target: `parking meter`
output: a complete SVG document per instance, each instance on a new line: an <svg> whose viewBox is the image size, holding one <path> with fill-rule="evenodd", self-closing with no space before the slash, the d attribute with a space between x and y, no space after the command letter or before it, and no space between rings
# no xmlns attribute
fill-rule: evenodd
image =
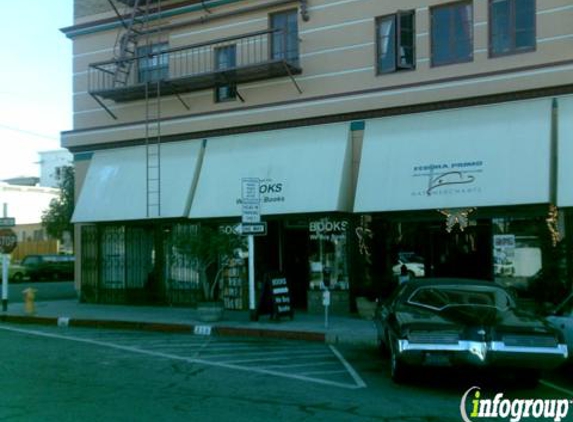
<svg viewBox="0 0 573 422"><path fill-rule="evenodd" d="M326 289L327 289L330 287L331 281L331 268L327 266L326 265L323 269L323 283Z"/></svg>

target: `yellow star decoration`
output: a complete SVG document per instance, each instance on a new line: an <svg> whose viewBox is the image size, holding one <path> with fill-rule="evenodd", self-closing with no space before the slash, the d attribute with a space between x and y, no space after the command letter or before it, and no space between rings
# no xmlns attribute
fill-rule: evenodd
<svg viewBox="0 0 573 422"><path fill-rule="evenodd" d="M475 210L475 208L460 208L456 209L446 209L442 210L438 209L437 211L446 216L446 230L449 234L457 224L462 232L469 224L469 214Z"/></svg>

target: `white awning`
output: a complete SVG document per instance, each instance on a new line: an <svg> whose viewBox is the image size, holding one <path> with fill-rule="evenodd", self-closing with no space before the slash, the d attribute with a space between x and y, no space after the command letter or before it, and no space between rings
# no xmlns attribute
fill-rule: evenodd
<svg viewBox="0 0 573 422"><path fill-rule="evenodd" d="M146 146L138 146L102 151L96 151L93 155L87 174L76 205L72 221L76 223L89 222L134 220L147 219L147 160ZM160 218L187 216L199 157L202 141L187 141L161 145L161 174L160 178L161 188L161 205Z"/></svg>
<svg viewBox="0 0 573 422"><path fill-rule="evenodd" d="M190 218L228 217L241 215L241 182L243 178L260 178L261 205L260 210L262 215L343 211L351 211L350 180L351 153L348 124L333 124L320 126L252 133L209 139L198 184L190 213Z"/></svg>
<svg viewBox="0 0 573 422"><path fill-rule="evenodd" d="M559 98L558 103L558 152L557 203L558 207L573 207L573 96Z"/></svg>
<svg viewBox="0 0 573 422"><path fill-rule="evenodd" d="M481 206L495 206L542 203L549 202L551 114L551 99L536 100L392 117L367 121L366 126L354 210L360 212L415 210Z"/></svg>

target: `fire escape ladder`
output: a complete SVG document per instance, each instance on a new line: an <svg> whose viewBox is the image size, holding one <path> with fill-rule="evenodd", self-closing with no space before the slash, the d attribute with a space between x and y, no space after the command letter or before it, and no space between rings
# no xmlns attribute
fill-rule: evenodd
<svg viewBox="0 0 573 422"><path fill-rule="evenodd" d="M166 75L162 75L160 70L155 69L146 75L145 90L145 136L146 158L146 212L147 218L161 218L161 97L161 86ZM146 51L147 57L144 59L159 66L163 59L161 50L155 50L152 45L161 45L161 27L157 26L155 31L149 30L153 19L160 20L161 2L157 2L157 7L152 16L150 12L150 4L153 0L140 0L146 4L142 14L144 19Z"/></svg>
<svg viewBox="0 0 573 422"><path fill-rule="evenodd" d="M113 77L113 88L119 88L126 86L134 63L137 55L137 50L139 37L143 32L148 15L148 9L139 5L148 1L146 0L134 0L133 6L129 14L129 18L124 22L126 29L116 40L116 44L114 48L116 64Z"/></svg>

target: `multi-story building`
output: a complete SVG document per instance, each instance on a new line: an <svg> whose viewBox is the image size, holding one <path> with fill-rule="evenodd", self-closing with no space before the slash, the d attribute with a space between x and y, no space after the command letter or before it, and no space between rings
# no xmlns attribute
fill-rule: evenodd
<svg viewBox="0 0 573 422"><path fill-rule="evenodd" d="M60 150L39 151L40 161L40 186L59 188L62 180L64 168L72 165L73 161L73 156L67 150L59 149Z"/></svg>
<svg viewBox="0 0 573 422"><path fill-rule="evenodd" d="M153 297L166 304L193 301L198 280L189 262L174 253L174 239L196 223L230 227L241 221L241 182L246 177L260 180L261 216L268 224L268 235L255 238L256 274L277 270L286 274L295 306L313 310L327 266L335 299L347 310L355 295L369 292L382 295L389 290L402 263L415 276L458 276L502 281L517 289L531 280L544 283L544 292L570 287L572 277L573 137L573 6L572 0L415 0L399 1L359 0L75 0L75 25L62 30L74 43L74 130L62 133L62 145L75 155L78 199L75 213L78 277L84 301L129 301L144 298L149 269L159 268L161 293ZM243 268L238 262L226 290L228 307L244 307Z"/></svg>

